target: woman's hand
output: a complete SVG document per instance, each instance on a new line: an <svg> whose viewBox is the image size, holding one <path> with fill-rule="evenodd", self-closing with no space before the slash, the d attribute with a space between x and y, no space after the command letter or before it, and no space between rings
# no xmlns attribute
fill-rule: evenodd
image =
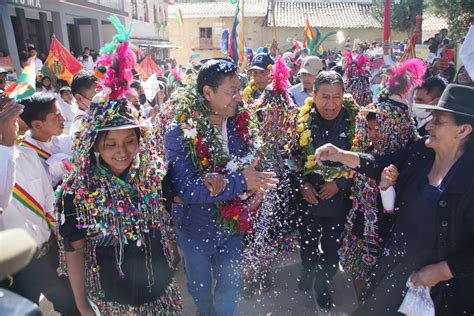
<svg viewBox="0 0 474 316"><path fill-rule="evenodd" d="M224 175L216 173L209 173L204 176L204 183L210 194L210 195L214 197L217 196L224 191L227 185L227 180Z"/></svg>
<svg viewBox="0 0 474 316"><path fill-rule="evenodd" d="M276 177L276 174L273 172L261 172L254 170L258 162L256 159L250 165L245 168L242 172L245 178L247 189L247 191L257 191L264 192L268 190L276 188L279 181Z"/></svg>
<svg viewBox="0 0 474 316"><path fill-rule="evenodd" d="M315 160L319 163L323 162L324 161L331 161L338 162L339 155L342 151L341 149L331 144L326 144L316 149L315 154Z"/></svg>
<svg viewBox="0 0 474 316"><path fill-rule="evenodd" d="M380 188L384 191L388 189L391 186L395 185L396 182L398 177L398 171L396 167L392 164L385 168L384 169L381 175Z"/></svg>
<svg viewBox="0 0 474 316"><path fill-rule="evenodd" d="M334 195L338 193L339 189L336 183L334 182L327 182L323 184L322 184L320 189L319 192L319 196L322 198L320 199L326 200L331 199Z"/></svg>
<svg viewBox="0 0 474 316"><path fill-rule="evenodd" d="M425 285L423 286L433 287L440 282L450 280L453 276L448 265L446 261L443 261L438 263L425 266L420 270L414 274L411 278L412 283L416 286Z"/></svg>

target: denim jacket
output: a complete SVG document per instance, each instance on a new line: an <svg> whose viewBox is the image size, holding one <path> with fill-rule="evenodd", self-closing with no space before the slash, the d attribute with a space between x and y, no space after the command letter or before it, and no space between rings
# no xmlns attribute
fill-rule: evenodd
<svg viewBox="0 0 474 316"><path fill-rule="evenodd" d="M182 200L181 204L173 203L172 208L172 214L174 223L177 228L185 232L195 238L203 240L213 240L223 233L217 227L215 222L216 214L216 208L215 203L228 200L246 191L246 185L244 175L240 172L231 173L226 176L228 183L226 188L222 193L215 197L211 196L205 185L202 177L197 172L190 157L188 157L185 148L185 142L182 136L182 132L177 122L173 122L169 127L165 135L165 157L169 165L168 171L171 175L172 182L178 195ZM243 157L247 155L248 151L247 145L244 140L238 139L235 123L235 116L227 120L227 125L228 145L230 154L239 157Z"/></svg>

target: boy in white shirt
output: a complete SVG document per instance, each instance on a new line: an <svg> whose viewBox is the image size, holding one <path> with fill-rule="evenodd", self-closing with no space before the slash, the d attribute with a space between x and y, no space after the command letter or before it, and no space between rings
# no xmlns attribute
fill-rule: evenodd
<svg viewBox="0 0 474 316"><path fill-rule="evenodd" d="M33 149L41 159L42 164L49 176L53 187L59 184L70 166L69 159L72 155L72 142L69 135L62 135L65 125L63 116L59 104L54 95L48 94L35 93L31 96L23 99L19 102L24 106L24 110L20 117L27 124L30 130L25 133L25 137L21 145Z"/></svg>

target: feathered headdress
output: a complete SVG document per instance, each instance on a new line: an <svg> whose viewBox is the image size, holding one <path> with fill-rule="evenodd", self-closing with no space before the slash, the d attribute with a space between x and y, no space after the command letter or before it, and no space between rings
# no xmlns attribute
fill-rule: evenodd
<svg viewBox="0 0 474 316"><path fill-rule="evenodd" d="M423 82L424 77L427 68L425 63L423 60L414 58L400 64L397 64L387 71L388 77L385 83L386 89L387 87L391 94L399 95L404 98L413 88L419 85Z"/></svg>

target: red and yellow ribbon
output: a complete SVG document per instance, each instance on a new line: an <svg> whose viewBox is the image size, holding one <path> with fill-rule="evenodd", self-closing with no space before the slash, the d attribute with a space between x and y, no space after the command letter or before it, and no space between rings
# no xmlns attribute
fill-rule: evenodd
<svg viewBox="0 0 474 316"><path fill-rule="evenodd" d="M14 198L38 216L45 220L52 231L54 231L56 226L56 222L54 218L50 214L45 212L41 205L24 189L17 183L15 183L12 194Z"/></svg>
<svg viewBox="0 0 474 316"><path fill-rule="evenodd" d="M24 139L20 145L22 145L21 146L33 149L38 155L41 158L45 160L47 160L51 155L51 154L47 152L25 140Z"/></svg>

